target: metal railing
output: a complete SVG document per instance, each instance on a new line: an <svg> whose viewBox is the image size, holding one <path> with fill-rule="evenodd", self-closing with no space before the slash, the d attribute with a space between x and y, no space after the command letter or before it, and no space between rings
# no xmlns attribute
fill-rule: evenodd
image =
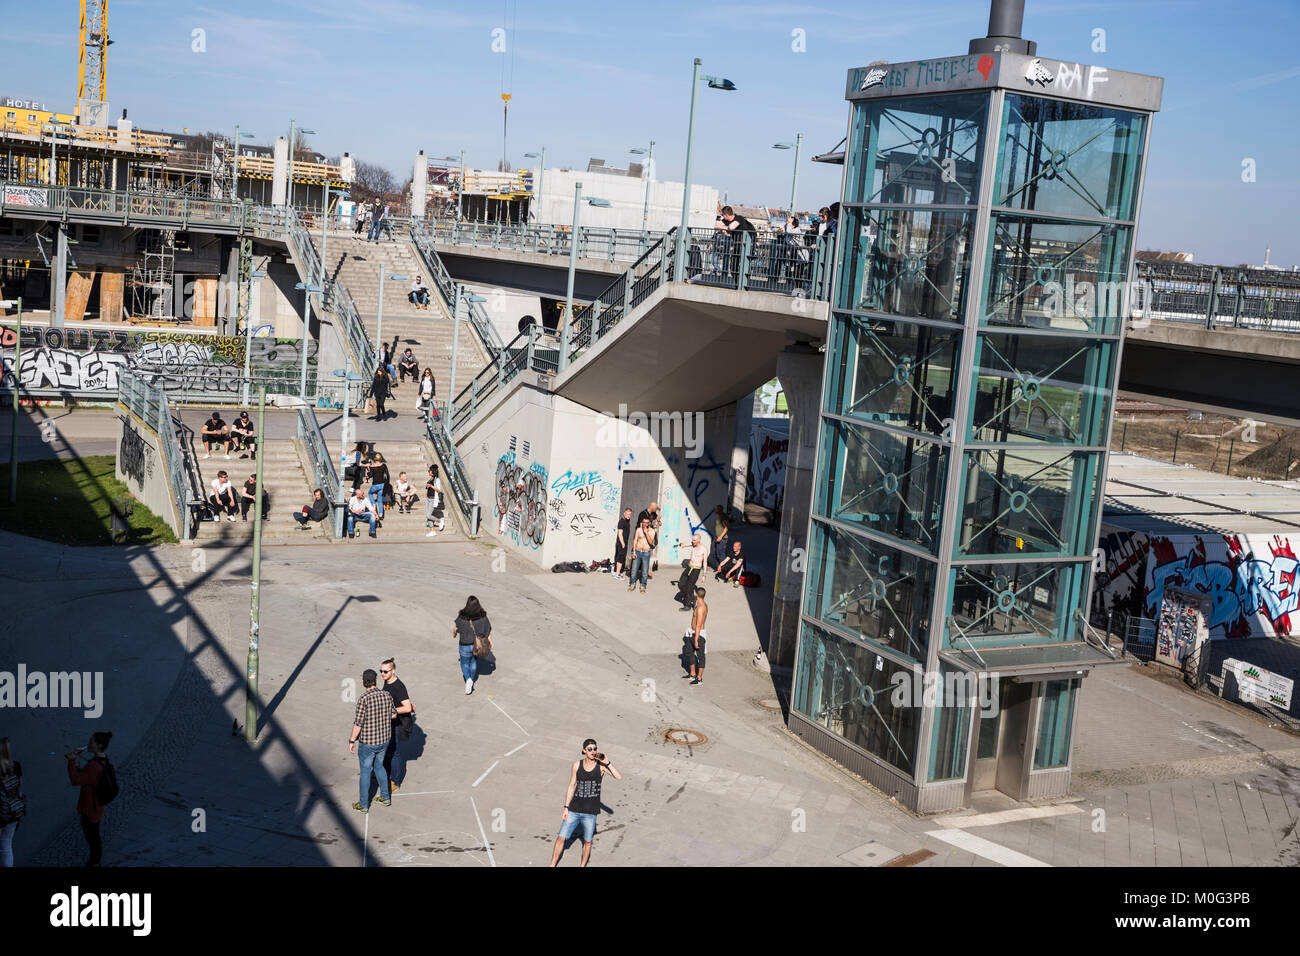
<svg viewBox="0 0 1300 956"><path fill-rule="evenodd" d="M304 226L294 210L286 207L282 211L285 224L284 236L292 256L299 266L299 273L305 283L310 283L324 276L325 280L320 293L313 293L316 309L332 313L339 322L348 347L361 370L374 370L378 354L371 341L348 291L324 273L320 257L311 234Z"/></svg>
<svg viewBox="0 0 1300 956"><path fill-rule="evenodd" d="M1136 267L1141 282L1133 297L1132 317L1140 321L1144 319L1198 325L1210 330L1228 328L1300 334L1300 276L1285 272L1272 272L1256 269L1228 269L1206 266L1151 264L1139 262Z"/></svg>
<svg viewBox="0 0 1300 956"><path fill-rule="evenodd" d="M124 224L138 220L186 228L192 225L227 228L234 231L250 228L261 218L264 207L225 200L204 199L145 191L96 189L47 185L36 183L5 181L0 183L0 216L29 211L48 213L52 219L103 221L110 218Z"/></svg>
<svg viewBox="0 0 1300 956"><path fill-rule="evenodd" d="M331 517L330 524L335 538L341 538L343 533L344 510L345 502L336 500L339 490L339 478L313 409L299 407L297 418L297 436L303 443L307 452L316 486L322 489L331 505Z"/></svg>
<svg viewBox="0 0 1300 956"><path fill-rule="evenodd" d="M689 232L686 272L690 283L746 291L760 291L819 300L829 299L833 259L833 239L804 234L733 232L711 229L691 228Z"/></svg>
<svg viewBox="0 0 1300 956"><path fill-rule="evenodd" d="M423 220L415 226L417 230L444 244L486 249L543 254L568 258L574 233L571 227L525 223L440 220ZM578 230L578 259L610 262L634 261L663 236L663 232L580 226Z"/></svg>
<svg viewBox="0 0 1300 956"><path fill-rule="evenodd" d="M192 538L194 525L190 507L192 492L172 417L167 395L164 389L150 385L132 373L122 370L118 373L118 402L154 429L158 436L162 451L169 490L176 510L176 518L180 526L172 528L182 540Z"/></svg>
<svg viewBox="0 0 1300 956"><path fill-rule="evenodd" d="M495 360L501 353L503 346L500 336L480 303L470 300L462 287L454 281L437 253L430 235L418 223L411 226L410 233L413 243L454 321L458 302L464 302L469 320L491 360Z"/></svg>
<svg viewBox="0 0 1300 956"><path fill-rule="evenodd" d="M519 334L503 347L499 355L482 369L454 398L454 410L448 423L449 434L453 435L476 416L480 405L526 369L552 375L558 371L559 346L554 334L530 324L527 330Z"/></svg>
<svg viewBox="0 0 1300 956"><path fill-rule="evenodd" d="M446 403L435 400L432 404L432 410L426 409L424 413L427 434L443 463L449 489L454 496L467 522L467 532L471 537L477 535L480 521L480 508L476 494L473 490L462 459L455 446L448 422Z"/></svg>

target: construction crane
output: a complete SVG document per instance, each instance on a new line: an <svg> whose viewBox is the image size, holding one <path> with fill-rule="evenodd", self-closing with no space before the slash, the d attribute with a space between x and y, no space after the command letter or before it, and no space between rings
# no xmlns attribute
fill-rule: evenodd
<svg viewBox="0 0 1300 956"><path fill-rule="evenodd" d="M108 38L107 25L107 10L108 0L80 0L79 53L78 76L78 114L82 112L82 105L89 95L92 101L102 104L107 101L107 48L112 41ZM87 117L81 116L83 123Z"/></svg>

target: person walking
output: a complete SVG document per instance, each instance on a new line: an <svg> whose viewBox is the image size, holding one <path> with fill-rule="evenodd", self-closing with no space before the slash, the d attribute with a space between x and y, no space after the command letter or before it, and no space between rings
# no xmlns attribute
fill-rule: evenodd
<svg viewBox="0 0 1300 956"><path fill-rule="evenodd" d="M309 528L309 522L321 522L329 515L329 503L321 488L316 488L313 493L313 500L308 506L304 506L298 511L292 512L292 516L298 523L300 529L305 530Z"/></svg>
<svg viewBox="0 0 1300 956"><path fill-rule="evenodd" d="M635 554L635 560L629 579L628 592L632 591L639 577L641 594L646 592L651 553L655 542L655 533L650 524L650 518L642 516L634 536L633 547Z"/></svg>
<svg viewBox="0 0 1300 956"><path fill-rule="evenodd" d="M378 422L386 419L387 413L385 404L391 393L389 376L385 368L381 365L376 369L371 386L371 396L374 400L376 405L376 415L371 419Z"/></svg>
<svg viewBox="0 0 1300 956"><path fill-rule="evenodd" d="M432 408L436 393L436 383L431 368L425 367L419 382L419 395L417 401L417 410L423 410L429 407L436 419L436 409Z"/></svg>
<svg viewBox="0 0 1300 956"><path fill-rule="evenodd" d="M357 204L354 209L354 234L359 236L362 232L366 222L366 205L364 201Z"/></svg>
<svg viewBox="0 0 1300 956"><path fill-rule="evenodd" d="M651 547L651 563L647 565L647 578L652 580L656 561L654 553L657 548L657 535L662 523L662 516L657 502L652 502L638 515L638 524L642 518L648 518L650 528L654 533Z"/></svg>
<svg viewBox="0 0 1300 956"><path fill-rule="evenodd" d="M682 610L692 610L695 600L696 584L707 560L708 548L703 542L701 534L697 531L692 536L690 541L691 547L688 567L682 571L679 581L679 591L675 598L682 606Z"/></svg>
<svg viewBox="0 0 1300 956"><path fill-rule="evenodd" d="M701 684L705 664L706 642L706 632L705 627L708 611L708 606L705 600L706 592L705 588L695 588L695 603L692 614L691 625L692 647L694 652L690 669L691 685Z"/></svg>
<svg viewBox="0 0 1300 956"><path fill-rule="evenodd" d="M396 793L404 782L406 761L401 744L411 739L416 709L403 682L398 678L394 658L389 658L381 663L379 674L385 683L384 688L392 699L394 710L389 743L384 756L383 765L388 774L391 793Z"/></svg>
<svg viewBox="0 0 1300 956"><path fill-rule="evenodd" d="M574 763L565 796L561 827L554 846L551 867L557 867L567 840L578 832L583 846L580 866L584 867L588 865L595 834L598 815L601 809L601 786L604 775L608 774L616 780L622 780L621 775L606 756L598 750L597 742L592 737L583 741L581 757Z"/></svg>
<svg viewBox="0 0 1300 956"><path fill-rule="evenodd" d="M371 483L367 494L373 504L378 520L382 521L385 513L385 492L390 480L389 470L381 453L376 452L369 473Z"/></svg>
<svg viewBox="0 0 1300 956"><path fill-rule="evenodd" d="M395 710L391 694L376 687L377 676L374 669L366 669L362 675L364 691L358 701L349 743L349 753L359 756L360 774L360 800L352 804L352 809L365 813L369 811L370 801L369 783L372 773L378 780L378 799L383 806L391 806L390 783L382 758L387 749L391 734L391 725Z"/></svg>
<svg viewBox="0 0 1300 956"><path fill-rule="evenodd" d="M465 695L471 695L477 675L477 666L476 649L486 653L492 650L490 621L476 596L470 595L453 624L453 635L458 641L461 672L465 679Z"/></svg>
<svg viewBox="0 0 1300 956"><path fill-rule="evenodd" d="M224 510L230 523L235 521L235 514L239 507L237 502L236 493L226 471L221 470L210 484L213 493L209 497L209 502L213 515L213 519L219 521L220 513Z"/></svg>
<svg viewBox="0 0 1300 956"><path fill-rule="evenodd" d="M622 517L618 522L616 528L616 539L614 555L614 572L616 577L622 577L624 564L631 547L632 508L625 508Z"/></svg>
<svg viewBox="0 0 1300 956"><path fill-rule="evenodd" d="M426 526L429 530L425 537L434 537L445 528L444 510L445 506L437 464L430 464L428 471L428 477L426 483Z"/></svg>
<svg viewBox="0 0 1300 956"><path fill-rule="evenodd" d="M66 754L68 776L72 785L80 787L77 809L83 833L88 844L89 856L86 866L95 867L101 865L102 841L100 828L105 812L105 806L117 795L116 773L105 753L112 737L112 732L103 731L92 734L86 748L74 750ZM78 767L78 759L88 749L91 756L84 765Z"/></svg>
<svg viewBox="0 0 1300 956"><path fill-rule="evenodd" d="M12 842L18 826L26 812L26 800L22 787L22 765L13 759L9 737L0 738L0 868L8 868L13 866Z"/></svg>

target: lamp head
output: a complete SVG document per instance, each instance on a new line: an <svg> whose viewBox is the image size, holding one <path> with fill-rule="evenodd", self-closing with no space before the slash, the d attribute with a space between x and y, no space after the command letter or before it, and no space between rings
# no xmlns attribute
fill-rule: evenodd
<svg viewBox="0 0 1300 956"><path fill-rule="evenodd" d="M718 89L726 91L734 91L738 88L730 79L709 76L704 78L710 88Z"/></svg>

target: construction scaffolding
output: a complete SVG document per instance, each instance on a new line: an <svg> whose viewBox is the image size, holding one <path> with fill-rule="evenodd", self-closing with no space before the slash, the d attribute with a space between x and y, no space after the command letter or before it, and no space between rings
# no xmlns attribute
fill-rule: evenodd
<svg viewBox="0 0 1300 956"><path fill-rule="evenodd" d="M130 277L132 301L131 317L147 319L151 321L169 320L175 318L172 292L174 283L176 230L147 230L142 233L140 259L133 268Z"/></svg>

